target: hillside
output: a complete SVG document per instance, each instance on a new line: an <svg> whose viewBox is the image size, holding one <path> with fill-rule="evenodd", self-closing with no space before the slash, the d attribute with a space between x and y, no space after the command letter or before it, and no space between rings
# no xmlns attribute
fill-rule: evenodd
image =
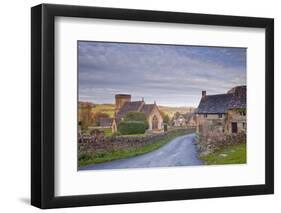
<svg viewBox="0 0 281 213"><path fill-rule="evenodd" d="M190 112L194 112L195 108L191 107L176 107L162 106L158 106L160 110L164 112L164 113L169 115L169 117L171 117L177 112L182 113L182 114ZM108 114L111 117L115 116L114 115L115 105L113 104L92 104L92 112L100 112ZM79 106L84 103L85 102L81 102L80 101Z"/></svg>
<svg viewBox="0 0 281 213"><path fill-rule="evenodd" d="M162 106L158 106L160 110L164 112L164 113L169 115L169 117L171 117L177 112L181 113L182 114L193 112L194 112L195 108L193 107L174 107Z"/></svg>
<svg viewBox="0 0 281 213"><path fill-rule="evenodd" d="M115 116L114 115L115 105L113 104L95 104L95 105L92 109L93 112L99 112L108 114L111 117Z"/></svg>

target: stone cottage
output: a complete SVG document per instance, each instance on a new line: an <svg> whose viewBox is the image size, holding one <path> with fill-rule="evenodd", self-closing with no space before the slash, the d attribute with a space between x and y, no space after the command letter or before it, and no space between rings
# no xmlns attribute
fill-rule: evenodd
<svg viewBox="0 0 281 213"><path fill-rule="evenodd" d="M189 127L196 127L197 123L197 117L195 113L186 113L186 125Z"/></svg>
<svg viewBox="0 0 281 213"><path fill-rule="evenodd" d="M149 126L148 130L153 131L158 131L163 129L163 119L159 109L155 101L154 104L146 104L143 99L140 101L131 101L131 95L127 94L118 94L116 95L115 96L115 115L113 119L112 126L112 131L115 132L117 131L119 123L120 123L125 115L129 112L140 112L144 113L148 122Z"/></svg>
<svg viewBox="0 0 281 213"><path fill-rule="evenodd" d="M100 118L99 119L99 126L105 128L111 128L112 124L112 118L102 117Z"/></svg>
<svg viewBox="0 0 281 213"><path fill-rule="evenodd" d="M197 132L199 133L203 131L202 127L207 126L211 129L215 129L222 132L229 134L236 134L246 130L246 86L238 86L231 89L225 94L207 95L206 91L202 91L202 97L196 112L197 116Z"/></svg>

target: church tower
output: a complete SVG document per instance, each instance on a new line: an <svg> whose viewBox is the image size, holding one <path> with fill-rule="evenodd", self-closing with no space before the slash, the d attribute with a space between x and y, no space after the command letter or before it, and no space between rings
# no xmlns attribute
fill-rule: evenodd
<svg viewBox="0 0 281 213"><path fill-rule="evenodd" d="M115 113L119 113L118 112L123 105L127 102L131 102L131 95L127 94L116 94L115 97Z"/></svg>

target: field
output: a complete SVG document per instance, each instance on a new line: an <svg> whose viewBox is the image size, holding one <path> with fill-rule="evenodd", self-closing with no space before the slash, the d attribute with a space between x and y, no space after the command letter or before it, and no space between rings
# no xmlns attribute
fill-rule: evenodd
<svg viewBox="0 0 281 213"><path fill-rule="evenodd" d="M98 112L105 113L109 115L109 117L113 117L114 115L115 105L113 104L95 104L95 105L92 109L93 112Z"/></svg>
<svg viewBox="0 0 281 213"><path fill-rule="evenodd" d="M242 164L246 163L246 144L244 143L242 144L237 144L228 146L217 151L213 153L203 157L201 157L201 161L202 159L206 164L211 165L218 164L216 165L223 164Z"/></svg>

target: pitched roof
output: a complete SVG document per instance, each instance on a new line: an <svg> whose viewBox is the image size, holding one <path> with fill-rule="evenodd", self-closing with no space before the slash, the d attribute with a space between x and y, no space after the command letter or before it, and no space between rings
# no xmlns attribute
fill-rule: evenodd
<svg viewBox="0 0 281 213"><path fill-rule="evenodd" d="M154 108L155 106L155 104L144 104L141 110L139 111L144 113L146 117L148 117Z"/></svg>
<svg viewBox="0 0 281 213"><path fill-rule="evenodd" d="M107 118L101 117L99 120L100 126L104 127L109 126L113 125L112 124L112 118Z"/></svg>
<svg viewBox="0 0 281 213"><path fill-rule="evenodd" d="M246 108L246 86L237 86L239 87L235 87L228 91L229 92L225 94L211 95L207 95L203 97L202 97L197 110L197 113L201 114L206 113L225 113L229 109L233 109Z"/></svg>
<svg viewBox="0 0 281 213"><path fill-rule="evenodd" d="M131 102L128 102L124 103L124 104L120 109L116 115L116 120L118 124L121 120L123 116L124 117L128 112L135 111L139 111L142 106L145 103L142 101L135 101Z"/></svg>

